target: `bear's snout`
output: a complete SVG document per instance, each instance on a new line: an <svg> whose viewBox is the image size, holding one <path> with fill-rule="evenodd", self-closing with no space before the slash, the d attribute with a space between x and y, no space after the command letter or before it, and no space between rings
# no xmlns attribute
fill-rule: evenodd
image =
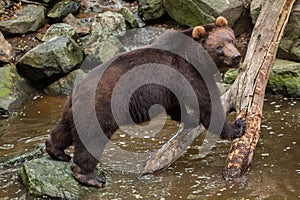
<svg viewBox="0 0 300 200"><path fill-rule="evenodd" d="M240 63L241 59L241 55L239 54L235 54L232 58L232 63L234 66L238 66Z"/></svg>

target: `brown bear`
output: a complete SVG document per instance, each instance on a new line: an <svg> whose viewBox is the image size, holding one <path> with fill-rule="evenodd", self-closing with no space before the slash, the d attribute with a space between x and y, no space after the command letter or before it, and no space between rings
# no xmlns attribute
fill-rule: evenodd
<svg viewBox="0 0 300 200"><path fill-rule="evenodd" d="M82 184L99 188L104 186L105 181L96 174L95 170L104 148L113 133L122 125L130 123L140 123L150 120L149 108L156 104L163 106L168 115L174 120L181 122L188 127L194 127L202 123L207 130L212 122L221 125L220 134L222 138L236 138L242 134L246 126L245 121L239 119L231 123L225 120L225 116L214 78L215 70L211 70L213 65L222 71L239 65L241 57L235 45L235 38L233 30L227 24L227 20L223 17L218 17L215 23L191 28L180 33L193 42L191 43L173 36L179 32L175 31L168 31L161 36L151 45L121 54L91 71L86 78L74 87L73 93L66 102L61 120L51 132L46 142L46 151L52 158L63 161L70 161L71 157L63 151L69 146L74 144L75 150L71 167L74 177ZM167 66L181 74L190 84L197 101L197 105L190 104L191 97L180 90L179 92L183 99L179 99L176 93L164 85L149 82L131 92L127 107L129 111L123 115L115 115L112 110L112 98L115 94L117 104L123 97L120 93L114 94L114 88L123 75L130 72L137 66L142 66L150 63L158 63L145 69L154 69L153 76L168 82L169 75L160 70ZM147 73L140 73L137 78L142 81L150 77ZM192 64L200 61L201 69L197 70ZM183 84L175 77L175 89ZM171 49L179 49L180 55L175 54ZM204 48L207 52L195 50L198 47ZM217 129L211 128L210 132L218 134ZM196 111L198 107L201 112L190 112L191 109ZM181 100L188 106L181 106ZM187 52L191 52L194 56L188 56ZM132 84L125 81L121 85ZM170 47L164 50L165 45ZM97 123L93 123L96 117Z"/></svg>

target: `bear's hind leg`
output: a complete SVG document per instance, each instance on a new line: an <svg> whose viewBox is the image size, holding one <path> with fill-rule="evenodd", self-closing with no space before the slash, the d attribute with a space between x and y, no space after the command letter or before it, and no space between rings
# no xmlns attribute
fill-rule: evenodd
<svg viewBox="0 0 300 200"><path fill-rule="evenodd" d="M83 185L92 186L97 188L101 188L105 185L105 180L98 176L96 172L96 166L98 162L98 158L97 160L84 146L80 141L78 141L74 143L75 149L73 160L73 162L71 166L71 169L76 180L83 184ZM103 151L101 149L97 150L97 156L99 153L99 159Z"/></svg>
<svg viewBox="0 0 300 200"><path fill-rule="evenodd" d="M67 161L67 162L71 160L71 157L64 152L65 149L72 144L72 139L71 130L67 130L65 127L65 125L60 122L51 132L49 138L45 141L46 149L47 153L54 159L62 161Z"/></svg>

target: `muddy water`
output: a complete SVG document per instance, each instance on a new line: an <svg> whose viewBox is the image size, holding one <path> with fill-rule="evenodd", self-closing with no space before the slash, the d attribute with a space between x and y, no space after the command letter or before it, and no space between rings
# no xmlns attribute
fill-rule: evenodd
<svg viewBox="0 0 300 200"><path fill-rule="evenodd" d="M185 154L166 170L151 176L145 177L141 180L137 179L138 169L141 163L138 159L143 160L148 153L158 148L171 137L178 128L178 124L168 120L162 133L156 134L143 134L142 138L133 134L129 136L118 130L113 139L113 145L107 149L108 154L104 158L102 166L107 170L106 177L108 182L105 188L98 190L94 189L79 197L83 199L245 199L300 199L300 100L277 97L268 97L265 102L264 115L261 138L255 152L254 160L248 175L237 182L227 182L223 181L221 174L231 142L220 140L208 155L203 158L199 158L198 153L202 142L201 138L194 142ZM36 98L36 99L29 103L11 118L6 120L0 120L0 155L1 161L8 153L30 150L34 145L43 143L49 130L57 123L65 100L51 97ZM6 199L15 198L32 199L19 181L17 174L18 166L0 172L0 198ZM126 154L120 154L116 149L123 149ZM155 123L159 123L163 120L159 120ZM141 156L135 158L135 154Z"/></svg>

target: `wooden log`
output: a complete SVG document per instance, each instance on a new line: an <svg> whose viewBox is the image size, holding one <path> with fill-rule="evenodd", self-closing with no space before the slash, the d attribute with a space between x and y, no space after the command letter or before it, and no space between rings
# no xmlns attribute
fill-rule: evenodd
<svg viewBox="0 0 300 200"><path fill-rule="evenodd" d="M284 29L288 21L289 15L291 11L294 0L267 0L260 13L253 31L242 68L242 73L240 73L230 90L224 97L224 101L236 104L236 109L239 111L238 118L243 118L247 120L247 127L243 136L233 141L231 147L225 166L223 174L225 179L232 179L241 176L248 168L252 160L254 150L259 139L265 90L270 73L272 69L273 62L275 58L278 46L283 34ZM229 108L231 105L227 105Z"/></svg>

